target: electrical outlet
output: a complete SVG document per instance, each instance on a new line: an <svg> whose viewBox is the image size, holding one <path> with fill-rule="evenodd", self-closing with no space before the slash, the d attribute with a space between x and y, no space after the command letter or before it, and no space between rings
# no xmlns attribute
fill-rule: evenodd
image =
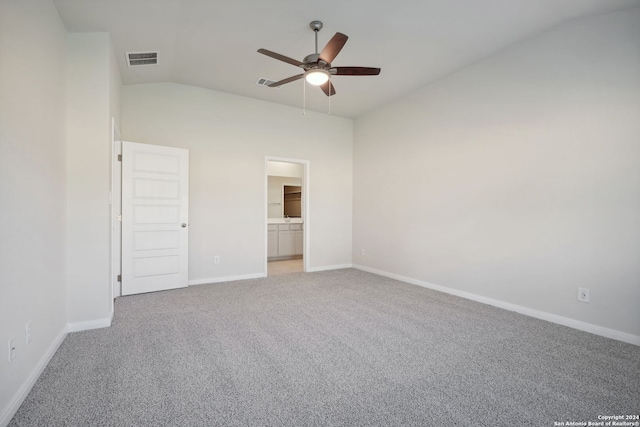
<svg viewBox="0 0 640 427"><path fill-rule="evenodd" d="M220 256L214 256L214 264L220 264Z"/></svg>
<svg viewBox="0 0 640 427"><path fill-rule="evenodd" d="M32 341L31 328L31 321L30 321L25 324L25 340L26 344L28 344Z"/></svg>
<svg viewBox="0 0 640 427"><path fill-rule="evenodd" d="M10 338L8 342L8 361L11 362L13 361L15 354L16 347L15 346L14 342L14 338Z"/></svg>
<svg viewBox="0 0 640 427"><path fill-rule="evenodd" d="M589 289L587 288L578 288L578 301L582 302L589 303Z"/></svg>
<svg viewBox="0 0 640 427"><path fill-rule="evenodd" d="M360 254L361 256L365 256L365 249L363 248L360 249Z"/></svg>

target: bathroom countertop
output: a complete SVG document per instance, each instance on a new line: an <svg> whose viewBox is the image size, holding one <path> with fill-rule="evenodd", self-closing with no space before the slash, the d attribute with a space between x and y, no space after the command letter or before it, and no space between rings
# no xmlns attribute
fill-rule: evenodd
<svg viewBox="0 0 640 427"><path fill-rule="evenodd" d="M296 223L303 223L303 222L302 218L291 218L287 220L288 219L282 218L268 218L267 223L270 224L275 224Z"/></svg>

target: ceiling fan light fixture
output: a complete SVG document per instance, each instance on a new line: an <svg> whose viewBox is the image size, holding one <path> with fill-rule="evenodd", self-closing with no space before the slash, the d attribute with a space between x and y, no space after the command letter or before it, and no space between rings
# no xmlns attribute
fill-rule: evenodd
<svg viewBox="0 0 640 427"><path fill-rule="evenodd" d="M327 70L321 69L310 69L305 74L305 78L308 83L315 86L319 86L324 84L329 80L330 74Z"/></svg>

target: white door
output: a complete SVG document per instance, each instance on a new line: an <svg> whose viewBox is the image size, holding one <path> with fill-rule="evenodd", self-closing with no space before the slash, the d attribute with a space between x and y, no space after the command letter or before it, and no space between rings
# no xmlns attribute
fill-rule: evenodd
<svg viewBox="0 0 640 427"><path fill-rule="evenodd" d="M188 283L188 200L189 152L185 149L127 142L123 141L122 152L122 295L127 295L185 287Z"/></svg>

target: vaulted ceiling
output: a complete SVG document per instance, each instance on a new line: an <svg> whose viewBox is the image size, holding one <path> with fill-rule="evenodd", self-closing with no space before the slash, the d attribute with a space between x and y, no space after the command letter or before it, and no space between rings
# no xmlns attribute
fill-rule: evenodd
<svg viewBox="0 0 640 427"><path fill-rule="evenodd" d="M299 80L277 89L256 85L258 78L278 80L301 73L299 68L257 53L258 48L264 48L298 60L315 51L314 34L308 24L314 20L321 20L325 25L319 34L319 50L338 31L350 37L333 66L366 66L383 68L380 76L332 76L337 94L329 99L317 88L306 85L306 109L353 118L488 56L546 31L566 21L621 9L640 6L639 0L321 0L53 0L68 32L110 32L124 85L171 81L302 108L304 80ZM159 51L159 63L155 66L128 67L124 52Z"/></svg>

